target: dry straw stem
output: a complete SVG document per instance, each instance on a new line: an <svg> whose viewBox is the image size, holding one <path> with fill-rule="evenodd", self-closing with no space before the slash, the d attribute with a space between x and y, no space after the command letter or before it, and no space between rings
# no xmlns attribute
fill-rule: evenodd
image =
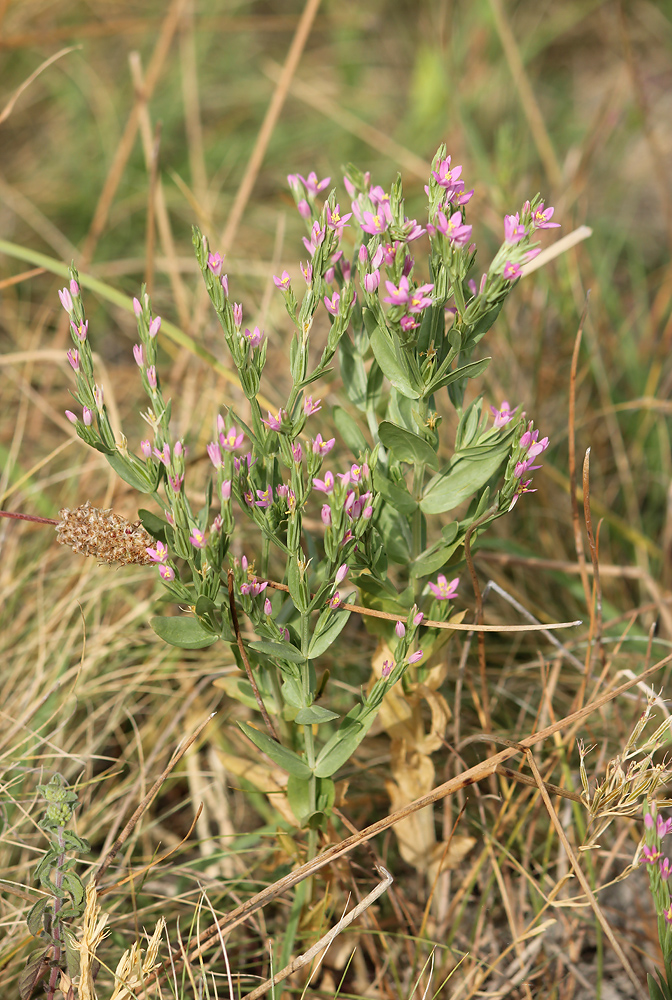
<svg viewBox="0 0 672 1000"><path fill-rule="evenodd" d="M179 748L138 806L119 835L96 871L94 879L97 886L105 872L131 833L137 823L155 796L170 773L189 748L193 744L210 720L215 716L213 712Z"/></svg>
<svg viewBox="0 0 672 1000"><path fill-rule="evenodd" d="M220 932L232 930L265 904L322 868L346 854L364 842L392 827L410 814L482 780L495 772L498 766L520 753L553 735L578 723L672 661L672 653L636 676L587 705L560 720L525 738L443 783L402 809L392 813L338 844L334 845L317 857L301 866L242 904L199 936L197 945L189 955L189 962L193 961L209 947Z"/></svg>
<svg viewBox="0 0 672 1000"><path fill-rule="evenodd" d="M290 963L271 978L261 984L245 996L244 1000L256 1000L290 975L312 962L321 952L326 950L340 933L344 930L387 890L393 882L393 876L381 865L377 865L376 869L383 880L348 913L343 916L335 925L306 952L298 956ZM319 962L305 985L309 986L310 980L319 966Z"/></svg>
<svg viewBox="0 0 672 1000"><path fill-rule="evenodd" d="M526 757L535 779L550 819L561 842L578 880L603 931L610 942L626 973L633 984L637 993L644 998L645 994L640 982L622 949L610 925L604 916L588 880L583 872L578 859L566 836L561 823L555 811L536 764L533 754L529 748L526 751Z"/></svg>

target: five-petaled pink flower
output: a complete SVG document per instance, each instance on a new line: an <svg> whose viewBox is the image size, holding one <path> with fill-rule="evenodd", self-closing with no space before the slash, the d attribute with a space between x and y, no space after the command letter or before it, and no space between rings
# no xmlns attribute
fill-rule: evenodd
<svg viewBox="0 0 672 1000"><path fill-rule="evenodd" d="M554 213L554 207L544 208L544 204L543 201L532 214L532 224L536 229L555 228L559 228L561 224L555 223L550 221Z"/></svg>
<svg viewBox="0 0 672 1000"><path fill-rule="evenodd" d="M375 214L365 210L362 217L361 227L363 231L372 234L380 234L386 231L391 221L391 211L387 202L383 202L379 207L379 209Z"/></svg>
<svg viewBox="0 0 672 1000"><path fill-rule="evenodd" d="M513 246L526 236L526 227L520 223L519 216L519 212L514 215L504 215L504 229L505 241Z"/></svg>
<svg viewBox="0 0 672 1000"><path fill-rule="evenodd" d="M291 282L291 278L289 274L286 270L283 270L282 275L279 277L275 275L273 277L273 281L277 288L285 290L289 288Z"/></svg>
<svg viewBox="0 0 672 1000"><path fill-rule="evenodd" d="M223 256L218 252L214 253L209 253L207 263L207 267L214 275L218 277L221 275L223 264Z"/></svg>
<svg viewBox="0 0 672 1000"><path fill-rule="evenodd" d="M509 261L507 261L504 266L502 274L505 280L512 281L518 278L522 275L522 270L519 264Z"/></svg>
<svg viewBox="0 0 672 1000"><path fill-rule="evenodd" d="M259 330L258 326L255 326L252 332L246 328L244 332L244 336L252 348L258 348L261 344L265 335Z"/></svg>
<svg viewBox="0 0 672 1000"><path fill-rule="evenodd" d="M661 853L655 846L645 845L642 852L642 858L644 862L652 865L656 864L661 855Z"/></svg>
<svg viewBox="0 0 672 1000"><path fill-rule="evenodd" d="M457 211L448 219L446 215L440 210L435 217L435 227L439 232L448 237L455 246L460 247L466 246L469 241L473 227L463 223L461 212ZM430 226L428 229L431 232Z"/></svg>
<svg viewBox="0 0 672 1000"><path fill-rule="evenodd" d="M306 179L301 175L296 175L301 181L309 194L314 197L328 186L331 178L327 177L321 180L318 179L315 171L311 171Z"/></svg>
<svg viewBox="0 0 672 1000"><path fill-rule="evenodd" d="M255 490L258 498L255 502L256 506L260 507L264 509L270 507L273 501L273 491L272 486L269 485L265 490Z"/></svg>
<svg viewBox="0 0 672 1000"><path fill-rule="evenodd" d="M278 431L280 430L283 417L283 412L282 407L274 417L270 411L268 411L268 420L262 418L262 422L271 430Z"/></svg>
<svg viewBox="0 0 672 1000"><path fill-rule="evenodd" d="M324 302L328 312L333 316L337 317L339 313L340 294L335 291L331 300L326 295L324 298Z"/></svg>
<svg viewBox="0 0 672 1000"><path fill-rule="evenodd" d="M317 399L314 403L312 396L307 396L304 401L304 414L307 416L311 415L317 412L321 409L321 399Z"/></svg>
<svg viewBox="0 0 672 1000"><path fill-rule="evenodd" d="M244 435L243 431L239 431L236 425L232 425L228 431L220 433L219 438L220 443L223 449L228 452L231 452L237 449L241 446L244 439Z"/></svg>
<svg viewBox="0 0 672 1000"><path fill-rule="evenodd" d="M459 578L455 578L448 582L444 574L439 574L437 578L437 584L430 582L428 586L437 600L451 600L457 596L457 587L459 583Z"/></svg>
<svg viewBox="0 0 672 1000"><path fill-rule="evenodd" d="M389 294L383 301L395 305L399 305L406 304L409 300L409 281L407 276L400 277L399 287L395 286L393 282L389 281L385 282L386 287Z"/></svg>
<svg viewBox="0 0 672 1000"><path fill-rule="evenodd" d="M493 406L489 407L494 417L494 428L498 429L509 423L513 418L513 416L518 407L511 411L508 401L504 400L499 409Z"/></svg>
<svg viewBox="0 0 672 1000"><path fill-rule="evenodd" d="M335 483L334 477L332 471L327 471L323 480L316 478L313 479L313 486L316 491L328 494L332 493L334 489Z"/></svg>
<svg viewBox="0 0 672 1000"><path fill-rule="evenodd" d="M203 549L206 544L206 539L204 533L201 529L194 527L189 538L191 544L198 549Z"/></svg>
<svg viewBox="0 0 672 1000"><path fill-rule="evenodd" d="M313 441L312 448L313 453L323 456L329 453L335 444L335 438L324 441L320 432L316 437Z"/></svg>
<svg viewBox="0 0 672 1000"><path fill-rule="evenodd" d="M175 577L175 573L173 569L169 566L165 565L160 565L159 570L162 579L168 582L172 581Z"/></svg>
<svg viewBox="0 0 672 1000"><path fill-rule="evenodd" d="M168 557L168 550L164 543L159 540L156 544L156 548L148 547L147 546L146 551L151 560L158 563L165 563Z"/></svg>
<svg viewBox="0 0 672 1000"><path fill-rule="evenodd" d="M352 213L349 213L343 216L340 215L340 207L337 203L332 213L332 211L328 203L326 207L327 217L327 225L341 235L343 229L346 225Z"/></svg>

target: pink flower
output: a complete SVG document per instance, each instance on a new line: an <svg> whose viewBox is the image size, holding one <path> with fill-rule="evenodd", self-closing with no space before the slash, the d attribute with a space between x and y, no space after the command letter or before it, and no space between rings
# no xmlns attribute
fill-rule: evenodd
<svg viewBox="0 0 672 1000"><path fill-rule="evenodd" d="M546 209L544 207L543 201L533 213L531 221L534 229L559 228L561 224L555 223L550 221L554 213L554 208L550 207Z"/></svg>
<svg viewBox="0 0 672 1000"><path fill-rule="evenodd" d="M664 880L668 879L672 870L672 863L668 857L664 857L659 860L659 868L661 876Z"/></svg>
<svg viewBox="0 0 672 1000"><path fill-rule="evenodd" d="M331 300L326 295L324 298L324 302L328 312L333 316L337 317L339 312L340 294L335 291Z"/></svg>
<svg viewBox="0 0 672 1000"><path fill-rule="evenodd" d="M343 230L352 214L351 212L341 217L340 214L340 207L337 203L332 213L330 206L327 204L326 208L327 218L327 225L334 230L340 235Z"/></svg>
<svg viewBox="0 0 672 1000"><path fill-rule="evenodd" d="M412 619L413 623L416 627L421 623L424 617L424 612L417 612Z"/></svg>
<svg viewBox="0 0 672 1000"><path fill-rule="evenodd" d="M424 651L421 649L415 652L408 657L408 664L412 665L418 662L422 659L424 655Z"/></svg>
<svg viewBox="0 0 672 1000"><path fill-rule="evenodd" d="M78 350L74 349L70 349L67 353L67 357L69 362L71 366L75 372L79 372L79 354Z"/></svg>
<svg viewBox="0 0 672 1000"><path fill-rule="evenodd" d="M325 494L329 494L333 492L335 484L334 476L331 471L327 471L323 480L316 478L313 479L313 485L315 490L319 492L324 492Z"/></svg>
<svg viewBox="0 0 672 1000"><path fill-rule="evenodd" d="M84 405L83 410L83 421L86 426L91 426L93 418L93 411Z"/></svg>
<svg viewBox="0 0 672 1000"><path fill-rule="evenodd" d="M315 171L311 171L306 179L301 175L297 175L309 194L314 197L327 187L331 178L327 177L321 180L318 179Z"/></svg>
<svg viewBox="0 0 672 1000"><path fill-rule="evenodd" d="M155 446L154 451L155 456L167 469L170 465L170 447L166 442L160 452Z"/></svg>
<svg viewBox="0 0 672 1000"><path fill-rule="evenodd" d="M73 412L69 410L64 410L65 414L67 418L72 424L76 425L78 421L77 416Z"/></svg>
<svg viewBox="0 0 672 1000"><path fill-rule="evenodd" d="M136 318L139 318L142 314L142 306L139 300L135 296L132 301L133 301L133 308Z"/></svg>
<svg viewBox="0 0 672 1000"><path fill-rule="evenodd" d="M153 364L147 368L147 377L148 383L151 389L155 390L157 387L157 377L156 368Z"/></svg>
<svg viewBox="0 0 672 1000"><path fill-rule="evenodd" d="M153 338L157 336L161 326L161 317L157 316L151 322L149 326L149 336Z"/></svg>
<svg viewBox="0 0 672 1000"><path fill-rule="evenodd" d="M418 327L419 323L414 320L413 316L409 315L404 315L400 320L400 325L403 330L407 332Z"/></svg>
<svg viewBox="0 0 672 1000"><path fill-rule="evenodd" d="M273 281L277 288L285 290L289 288L291 282L291 278L289 274L286 270L283 270L281 277L273 275Z"/></svg>
<svg viewBox="0 0 672 1000"><path fill-rule="evenodd" d="M398 638L404 638L406 630L403 621L398 620L395 625L395 633Z"/></svg>
<svg viewBox="0 0 672 1000"><path fill-rule="evenodd" d="M303 453L302 447L299 442L295 442L291 447L292 455L294 462L298 464L302 463Z"/></svg>
<svg viewBox="0 0 672 1000"><path fill-rule="evenodd" d="M394 667L394 663L387 660L385 660L382 667L381 674L382 679L387 679L391 674Z"/></svg>
<svg viewBox="0 0 672 1000"><path fill-rule="evenodd" d="M146 551L152 561L159 563L165 563L168 557L168 550L164 543L158 540L155 548L150 547L146 548Z"/></svg>
<svg viewBox="0 0 672 1000"><path fill-rule="evenodd" d="M266 509L271 506L273 499L273 491L272 486L269 485L265 490L256 490L258 500L255 501L256 506Z"/></svg>
<svg viewBox="0 0 672 1000"><path fill-rule="evenodd" d="M461 211L457 211L448 219L444 213L439 211L435 218L436 229L451 240L458 247L464 247L469 241L473 226L463 224Z"/></svg>
<svg viewBox="0 0 672 1000"><path fill-rule="evenodd" d="M218 277L221 275L223 264L223 256L218 252L214 253L209 253L207 263L208 268L214 275Z"/></svg>
<svg viewBox="0 0 672 1000"><path fill-rule="evenodd" d="M499 410L493 406L489 407L494 417L494 428L498 429L509 423L513 418L513 416L518 407L511 411L508 401L504 400L501 404Z"/></svg>
<svg viewBox="0 0 672 1000"><path fill-rule="evenodd" d="M264 602L264 613L269 617L272 613L272 604L269 598L267 597Z"/></svg>
<svg viewBox="0 0 672 1000"><path fill-rule="evenodd" d="M348 565L344 562L338 569L335 576L334 583L335 587L342 583L345 579L347 575L348 571Z"/></svg>
<svg viewBox="0 0 672 1000"><path fill-rule="evenodd" d="M206 539L203 531L198 528L193 528L189 539L194 548L203 549L206 544Z"/></svg>
<svg viewBox="0 0 672 1000"><path fill-rule="evenodd" d="M260 584L256 577L253 577L253 579L241 585L240 590L241 593L255 597L264 592L268 585L267 580Z"/></svg>
<svg viewBox="0 0 672 1000"><path fill-rule="evenodd" d="M251 333L249 329L245 329L244 335L252 348L258 348L261 344L265 335L260 331L257 325Z"/></svg>
<svg viewBox="0 0 672 1000"><path fill-rule="evenodd" d="M76 336L81 343L86 339L88 330L88 319L87 321L78 325L71 323L71 327Z"/></svg>
<svg viewBox="0 0 672 1000"><path fill-rule="evenodd" d="M522 275L522 270L519 264L507 261L504 266L502 274L505 280L509 280L511 281L516 279Z"/></svg>
<svg viewBox="0 0 672 1000"><path fill-rule="evenodd" d="M332 522L331 509L328 504L324 504L321 509L321 519L323 523L326 527L330 527Z"/></svg>
<svg viewBox="0 0 672 1000"><path fill-rule="evenodd" d="M78 296L80 291L79 286L76 280L71 278L69 284L69 288L72 296Z"/></svg>
<svg viewBox="0 0 672 1000"><path fill-rule="evenodd" d="M664 819L661 814L658 814L656 818L656 832L659 839L661 839L669 833L672 828L672 818Z"/></svg>
<svg viewBox="0 0 672 1000"><path fill-rule="evenodd" d="M378 269L364 275L363 283L365 291L370 294L378 289L380 282L380 270Z"/></svg>
<svg viewBox="0 0 672 1000"><path fill-rule="evenodd" d="M457 166L451 169L451 157L449 155L439 163L438 171L432 170L433 177L440 186L447 190L461 190L464 186L464 181L458 181L462 171L462 166Z"/></svg>
<svg viewBox="0 0 672 1000"><path fill-rule="evenodd" d="M389 295L382 301L397 305L406 304L409 300L409 281L406 276L402 276L398 288L393 282L387 281L385 283Z"/></svg>
<svg viewBox="0 0 672 1000"><path fill-rule="evenodd" d="M231 487L232 485L231 480L224 480L221 486L221 490L222 500L226 501L230 500L231 494Z"/></svg>
<svg viewBox="0 0 672 1000"><path fill-rule="evenodd" d="M226 452L231 452L241 447L244 437L244 433L237 428L236 425L232 425L230 429L224 433L220 433L219 440L222 447Z"/></svg>
<svg viewBox="0 0 672 1000"><path fill-rule="evenodd" d="M216 469L220 468L222 464L220 451L218 443L214 442L210 442L206 447L207 453L213 465Z"/></svg>
<svg viewBox="0 0 672 1000"><path fill-rule="evenodd" d="M142 368L144 365L144 360L143 345L134 344L133 351L134 358L138 367Z"/></svg>
<svg viewBox="0 0 672 1000"><path fill-rule="evenodd" d="M384 202L379 206L379 210L375 214L369 211L364 211L361 225L362 231L372 234L380 234L386 231L391 221L391 211L388 203Z"/></svg>
<svg viewBox="0 0 672 1000"><path fill-rule="evenodd" d="M164 565L159 566L159 572L163 580L169 582L175 579L175 572L170 566Z"/></svg>
<svg viewBox="0 0 672 1000"><path fill-rule="evenodd" d="M336 591L327 603L329 607L333 610L337 609L341 603L340 595L338 591Z"/></svg>
<svg viewBox="0 0 672 1000"><path fill-rule="evenodd" d="M275 417L268 410L268 420L262 418L262 422L271 430L280 431L283 415L282 407Z"/></svg>
<svg viewBox="0 0 672 1000"><path fill-rule="evenodd" d="M642 860L646 863L651 865L656 864L661 855L659 850L654 846L645 845L642 852Z"/></svg>
<svg viewBox="0 0 672 1000"><path fill-rule="evenodd" d="M312 448L313 453L323 456L329 453L335 445L335 437L326 441L323 440L321 433L318 433L316 437L313 441Z"/></svg>
<svg viewBox="0 0 672 1000"><path fill-rule="evenodd" d="M300 262L300 267L305 281L308 286L310 286L312 281L312 265L309 261L304 268L303 262Z"/></svg>
<svg viewBox="0 0 672 1000"><path fill-rule="evenodd" d="M64 287L63 289L58 292L60 301L65 311L71 314L74 308L73 301L69 289Z"/></svg>
<svg viewBox="0 0 672 1000"><path fill-rule="evenodd" d="M242 315L243 317L242 304L234 303L232 311L233 315L234 325L238 328L240 328L242 324Z"/></svg>
<svg viewBox="0 0 672 1000"><path fill-rule="evenodd" d="M307 417L317 412L321 409L320 402L321 404L321 399L317 399L314 404L312 396L307 396L304 401L304 413Z"/></svg>
<svg viewBox="0 0 672 1000"><path fill-rule="evenodd" d="M415 289L410 297L408 311L411 313L418 313L432 304L432 299L426 293L433 290L434 284L425 284Z"/></svg>
<svg viewBox="0 0 672 1000"><path fill-rule="evenodd" d="M152 448L150 440L142 440L140 444L140 449L142 454L145 459L149 459L152 454Z"/></svg>
<svg viewBox="0 0 672 1000"><path fill-rule="evenodd" d="M459 578L455 578L448 582L444 574L439 574L437 578L437 584L430 582L429 587L437 600L451 600L457 596L457 587L459 583Z"/></svg>
<svg viewBox="0 0 672 1000"><path fill-rule="evenodd" d="M510 244L515 245L526 236L526 229L524 225L520 224L519 213L515 215L504 215L504 227L505 241Z"/></svg>

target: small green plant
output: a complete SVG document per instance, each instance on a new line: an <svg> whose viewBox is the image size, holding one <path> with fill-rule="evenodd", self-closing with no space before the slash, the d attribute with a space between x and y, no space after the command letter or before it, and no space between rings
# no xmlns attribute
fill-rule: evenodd
<svg viewBox="0 0 672 1000"><path fill-rule="evenodd" d="M30 910L27 919L29 929L34 936L40 939L40 946L29 955L20 983L19 992L21 1000L29 1000L42 980L46 979L46 997L53 1000L63 972L71 979L79 972L79 954L71 936L70 924L83 914L85 906L85 889L76 871L77 857L72 857L73 852L79 855L88 853L90 849L88 842L66 828L71 819L77 804L77 795L60 774L54 774L47 785L38 785L38 790L47 804L45 815L37 825L51 837L48 849L34 871L44 894Z"/></svg>
<svg viewBox="0 0 672 1000"><path fill-rule="evenodd" d="M486 406L480 396L465 404L467 384L485 371L490 358L473 359L475 349L495 321L524 264L536 255L535 231L557 225L539 196L504 221L504 243L478 282L469 277L477 255L465 211L471 196L443 146L435 156L428 186L428 219L424 226L406 217L400 177L388 193L352 166L344 179L353 210L342 215L334 190L320 202L330 180L290 175L289 183L309 234L303 241L310 259L300 266L305 285L300 303L288 272L273 277L294 327L288 359L292 386L284 406L264 414L258 398L270 340L258 327L244 327L242 305L231 302L223 259L196 227L192 233L195 254L247 402L247 411L218 414L207 450L213 469L200 510L185 483L185 442L174 438L157 368L157 338L161 325L144 290L133 303L140 338L133 352L150 406L143 415L151 433L134 454L123 435L115 441L101 387L97 382L77 271L59 295L70 318L73 346L68 353L81 412L66 411L82 440L102 453L127 484L154 499L160 512L140 510L142 524L154 540L141 554L154 562L172 599L189 610L188 616L152 618L152 627L165 641L190 650L228 642L248 680L237 680L228 693L260 711L265 731L244 721L237 723L252 743L288 774L287 794L298 823L310 831L310 851L333 806L335 774L358 749L392 684L423 681L431 659L445 642L460 576L445 576L464 560L464 548L530 490L529 472L547 445L520 407ZM319 664L346 625L354 607L354 585L359 590L359 609L379 616L366 621L386 644L390 655L361 698L343 717L326 705L329 675ZM334 406L331 416L343 447L351 452L339 473L323 467L336 442L319 423L321 400L313 397L313 386L329 372L337 356L350 406ZM255 557L230 558L230 540L242 515L259 534ZM426 232L430 238L429 281L416 280L412 244ZM317 311L325 308L331 320L327 336L316 355L313 329ZM456 434L448 449L440 429L446 404L457 412ZM239 614L247 616L257 639L242 638ZM321 536L303 522L309 514L324 527Z"/></svg>

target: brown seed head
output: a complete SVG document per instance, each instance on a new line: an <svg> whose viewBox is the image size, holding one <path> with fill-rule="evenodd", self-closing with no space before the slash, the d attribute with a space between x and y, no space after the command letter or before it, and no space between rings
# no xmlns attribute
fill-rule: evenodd
<svg viewBox="0 0 672 1000"><path fill-rule="evenodd" d="M65 508L59 511L60 520L56 527L59 543L68 545L75 551L87 555L95 556L100 562L124 564L149 564L153 562L146 552L147 547L154 546L155 542L140 522L129 522L124 517L109 510L102 510L93 506L88 502L73 509Z"/></svg>

